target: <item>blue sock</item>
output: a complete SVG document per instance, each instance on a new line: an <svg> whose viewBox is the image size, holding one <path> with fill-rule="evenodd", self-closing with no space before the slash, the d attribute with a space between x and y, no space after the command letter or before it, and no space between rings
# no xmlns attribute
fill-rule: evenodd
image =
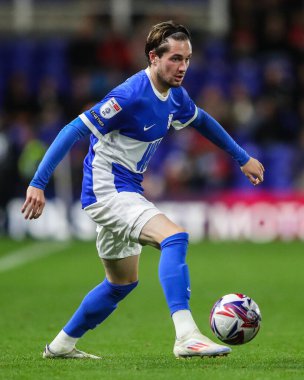
<svg viewBox="0 0 304 380"><path fill-rule="evenodd" d="M126 285L117 285L110 283L106 278L104 281L88 293L75 313L63 329L69 336L77 338L81 337L86 332L90 329L94 329L99 324L107 318L117 307L118 302L124 298L137 286L138 282L136 282Z"/></svg>
<svg viewBox="0 0 304 380"><path fill-rule="evenodd" d="M187 251L189 234L185 233L177 233L163 240L160 245L161 247L161 255L159 265L159 277L171 314L179 310L183 310L185 309L190 310L189 306L190 292L190 283L188 267L185 261Z"/></svg>

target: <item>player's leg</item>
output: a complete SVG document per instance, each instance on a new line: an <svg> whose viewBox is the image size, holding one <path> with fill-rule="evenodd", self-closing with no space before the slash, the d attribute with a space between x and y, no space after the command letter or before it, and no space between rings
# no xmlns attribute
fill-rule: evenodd
<svg viewBox="0 0 304 380"><path fill-rule="evenodd" d="M69 321L46 349L44 357L58 357L58 356L79 358L86 357L97 358L97 357L75 350L75 346L79 338L83 336L88 330L93 329L107 318L117 307L118 303L128 295L137 285L138 267L139 255L116 260L103 260L106 274L105 280L86 295L81 304Z"/></svg>
<svg viewBox="0 0 304 380"><path fill-rule="evenodd" d="M47 348L50 352L61 353L65 353L75 347L76 342L88 329L92 329L99 324L113 312L120 301L136 287L138 274L138 262L142 247L138 242L138 237L143 225L153 216L159 212L154 205L137 193L123 193L113 194L112 198L105 203L99 202L87 207L85 210L89 216L97 225L97 237L96 244L99 255L103 262L107 278L87 295L80 306L71 319L54 340ZM50 357L48 352L44 357ZM144 214L144 220L141 219Z"/></svg>
<svg viewBox="0 0 304 380"><path fill-rule="evenodd" d="M120 242L114 241L114 236L104 229L100 229L97 240L97 244L101 258L106 272L106 277L102 283L97 286L86 295L81 304L69 321L51 343L45 348L44 357L74 357L78 358L93 357L82 352L76 356L76 351L75 346L79 338L83 336L89 329L93 329L107 318L117 307L118 303L124 299L137 285L139 256L138 244ZM114 258L119 254L124 258L118 259ZM125 255L130 255L132 251L136 255L123 257ZM113 259L105 259L104 256L113 257ZM107 248L105 248L105 240L106 238Z"/></svg>
<svg viewBox="0 0 304 380"><path fill-rule="evenodd" d="M150 219L144 226L140 235L140 243L147 244L160 248L161 254L159 265L159 277L170 311L176 332L176 342L174 348L174 354L177 356L211 356L224 355L230 352L230 348L216 344L201 334L192 316L189 305L190 293L190 282L188 268L186 261L186 257L188 245L188 235L183 228L175 224L163 214L159 214Z"/></svg>
<svg viewBox="0 0 304 380"><path fill-rule="evenodd" d="M118 303L124 299L137 285L137 279L138 255L116 260L103 260L104 264L106 263L106 277L103 282L90 291L83 300L80 306L71 319L63 329L70 337L81 338L89 329L93 329L107 318L117 307Z"/></svg>
<svg viewBox="0 0 304 380"><path fill-rule="evenodd" d="M197 328L191 314L189 305L190 293L190 282L187 264L186 263L186 256L188 245L188 235L183 228L170 221L165 215L161 214L150 219L143 228L140 237L140 242L154 246L161 249L161 253L159 265L159 277L172 316L176 331L176 337L187 335ZM179 318L180 311L182 311L183 318Z"/></svg>

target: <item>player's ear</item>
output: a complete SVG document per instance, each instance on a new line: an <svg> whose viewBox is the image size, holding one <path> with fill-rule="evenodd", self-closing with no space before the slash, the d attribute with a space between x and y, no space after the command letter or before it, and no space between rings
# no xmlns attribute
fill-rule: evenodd
<svg viewBox="0 0 304 380"><path fill-rule="evenodd" d="M157 56L155 50L151 50L149 53L149 57L151 64L155 64L156 62Z"/></svg>

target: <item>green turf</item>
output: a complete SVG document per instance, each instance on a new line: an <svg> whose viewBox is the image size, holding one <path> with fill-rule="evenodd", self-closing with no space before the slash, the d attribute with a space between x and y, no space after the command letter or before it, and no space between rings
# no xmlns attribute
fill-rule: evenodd
<svg viewBox="0 0 304 380"><path fill-rule="evenodd" d="M158 251L146 247L141 258L140 273L140 286L122 303L117 311L99 328L87 334L78 345L79 348L103 356L103 361L42 360L41 353L45 343L50 341L64 324L87 291L103 279L103 271L95 252L94 243L74 242L61 252L32 262L0 274L1 299L0 304L1 347L0 356L0 379L125 379L212 379L266 380L271 379L304 379L304 344L303 323L304 319L303 284L304 251L302 242L261 244L257 245L246 243L203 243L190 246L188 261L190 267L192 284L192 309L197 322L206 335L213 337L207 321L212 304L221 296L233 292L243 292L254 298L261 308L263 320L261 330L256 338L246 345L233 348L232 354L227 358L176 360L172 354L174 332L157 277ZM14 243L3 238L0 242L0 256L35 243L30 241Z"/></svg>

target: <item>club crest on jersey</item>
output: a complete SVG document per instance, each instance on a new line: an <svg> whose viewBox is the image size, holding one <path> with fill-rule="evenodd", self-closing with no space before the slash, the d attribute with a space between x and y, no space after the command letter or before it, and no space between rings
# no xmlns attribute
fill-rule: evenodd
<svg viewBox="0 0 304 380"><path fill-rule="evenodd" d="M118 103L114 97L113 97L105 103L100 107L100 113L103 118L108 119L112 118L114 116L123 109L121 107Z"/></svg>
<svg viewBox="0 0 304 380"><path fill-rule="evenodd" d="M168 130L170 128L173 117L173 114L169 114L167 128Z"/></svg>

